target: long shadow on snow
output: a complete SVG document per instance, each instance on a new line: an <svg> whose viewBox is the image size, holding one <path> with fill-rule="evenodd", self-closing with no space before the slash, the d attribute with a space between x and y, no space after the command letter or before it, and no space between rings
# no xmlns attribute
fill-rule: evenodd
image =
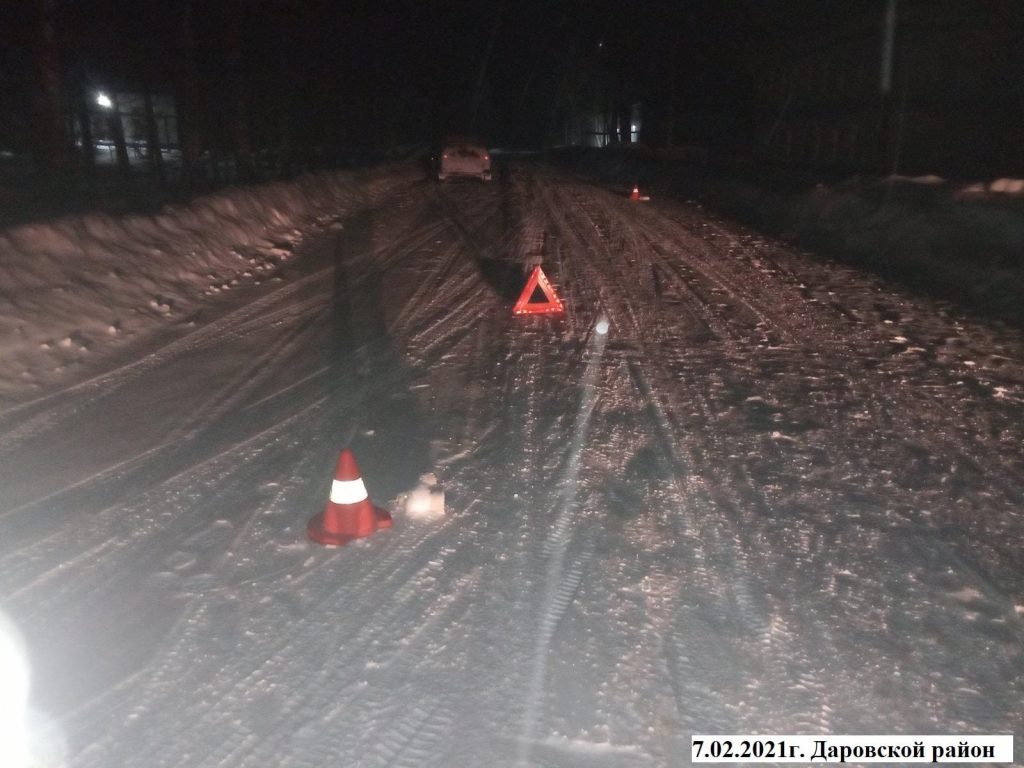
<svg viewBox="0 0 1024 768"><path fill-rule="evenodd" d="M338 449L348 446L355 452L370 496L379 504L412 487L430 465L429 441L425 434L414 396L408 390L410 375L391 342L385 315L385 298L379 265L374 261L375 240L375 211L365 210L346 219L336 248L330 357L331 382L328 425L338 437ZM325 462L333 462L336 457L325 457Z"/></svg>
<svg viewBox="0 0 1024 768"><path fill-rule="evenodd" d="M474 259L477 267L484 278L502 300L513 305L524 288L528 275L528 270L521 263L504 260L478 257Z"/></svg>

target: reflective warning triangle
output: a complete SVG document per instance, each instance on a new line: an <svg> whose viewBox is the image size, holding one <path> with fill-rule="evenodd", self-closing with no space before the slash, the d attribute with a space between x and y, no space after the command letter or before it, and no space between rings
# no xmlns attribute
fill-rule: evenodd
<svg viewBox="0 0 1024 768"><path fill-rule="evenodd" d="M525 287L513 309L514 314L518 315L525 314L548 314L564 312L564 306L538 264L534 269L529 278ZM541 290L548 301L531 303L530 300L537 286Z"/></svg>

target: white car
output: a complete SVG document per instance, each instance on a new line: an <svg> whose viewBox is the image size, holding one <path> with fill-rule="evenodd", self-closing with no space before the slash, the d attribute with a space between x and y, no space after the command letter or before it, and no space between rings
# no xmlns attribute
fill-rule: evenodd
<svg viewBox="0 0 1024 768"><path fill-rule="evenodd" d="M491 157L487 148L479 140L454 136L446 141L439 159L438 179L442 181L455 177L474 177L488 182L492 179L491 168Z"/></svg>

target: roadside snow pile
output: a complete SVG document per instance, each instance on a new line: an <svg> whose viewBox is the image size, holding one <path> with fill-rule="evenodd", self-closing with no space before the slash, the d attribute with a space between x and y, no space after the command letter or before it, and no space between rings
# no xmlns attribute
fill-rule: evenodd
<svg viewBox="0 0 1024 768"><path fill-rule="evenodd" d="M333 221L381 197L413 169L398 173L392 167L388 172L310 174L297 180L229 190L165 209L159 214L116 218L101 214L75 215L43 223L20 226L0 232L0 350L4 363L0 378L0 397L17 398L98 369L98 363L146 334L186 317L204 302L241 284L257 284L272 277L305 231Z"/></svg>
<svg viewBox="0 0 1024 768"><path fill-rule="evenodd" d="M994 181L989 185L989 192L1018 196L1024 195L1024 179L1001 178Z"/></svg>
<svg viewBox="0 0 1024 768"><path fill-rule="evenodd" d="M925 286L937 294L1020 319L1024 296L1021 291L1024 274L1024 210L1011 185L991 184L989 192L972 194L937 177L891 178L878 180L851 180L834 186L820 186L787 202L780 209L782 232L829 252L837 253L880 272L893 275L909 284Z"/></svg>

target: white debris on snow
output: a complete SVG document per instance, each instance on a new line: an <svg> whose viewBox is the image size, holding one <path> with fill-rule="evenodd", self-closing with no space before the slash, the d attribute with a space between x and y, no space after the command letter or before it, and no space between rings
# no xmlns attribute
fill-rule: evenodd
<svg viewBox="0 0 1024 768"><path fill-rule="evenodd" d="M445 516L445 496L443 488L439 485L436 475L428 473L421 476L420 481L416 488L406 494L403 502L406 515L414 520L428 521L440 519Z"/></svg>

